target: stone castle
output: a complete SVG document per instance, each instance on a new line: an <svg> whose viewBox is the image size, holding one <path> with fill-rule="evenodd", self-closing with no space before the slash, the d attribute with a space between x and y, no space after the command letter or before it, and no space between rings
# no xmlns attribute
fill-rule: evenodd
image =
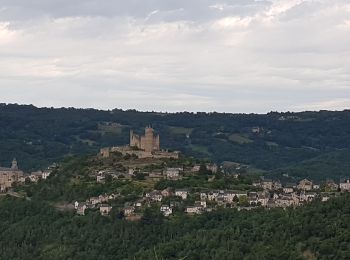
<svg viewBox="0 0 350 260"><path fill-rule="evenodd" d="M11 168L8 168L0 167L0 191L3 192L12 187L13 183L18 182L21 177L23 177L24 173L18 168L17 160L15 159L13 159Z"/></svg>
<svg viewBox="0 0 350 260"><path fill-rule="evenodd" d="M132 147L136 147L141 150L143 150L146 152L150 152L159 151L160 149L160 139L159 135L154 136L154 129L149 126L145 128L145 135L143 136L139 136L133 133L133 130L130 131L130 146Z"/></svg>
<svg viewBox="0 0 350 260"><path fill-rule="evenodd" d="M145 128L145 135L141 136L134 134L133 130L130 131L130 141L129 145L118 147L112 147L102 148L100 151L100 155L103 157L108 158L111 152L118 152L124 155L128 154L131 155L135 155L139 158L173 158L177 159L179 156L179 152L171 152L165 151L160 149L160 136L154 134L154 129L149 126Z"/></svg>

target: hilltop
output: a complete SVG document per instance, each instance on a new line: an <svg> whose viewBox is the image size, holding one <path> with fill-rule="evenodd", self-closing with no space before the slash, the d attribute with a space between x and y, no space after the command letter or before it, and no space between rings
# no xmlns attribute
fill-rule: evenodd
<svg viewBox="0 0 350 260"><path fill-rule="evenodd" d="M161 137L161 147L180 151L186 155L210 160L220 164L225 161L244 164L273 176L288 174L301 178L324 179L328 177L336 179L349 176L350 124L350 111L341 111L337 112L329 111L293 113L243 114L215 113L172 113L140 112L133 110L118 110L104 111L91 109L57 108L38 108L33 106L9 105L1 104L0 109L0 163L4 165L16 156L22 169L29 170L46 167L54 162L58 162L68 155L96 154L103 147L127 144L129 140L129 132L132 128L141 133L145 126L151 124ZM324 163L328 165L325 169Z"/></svg>

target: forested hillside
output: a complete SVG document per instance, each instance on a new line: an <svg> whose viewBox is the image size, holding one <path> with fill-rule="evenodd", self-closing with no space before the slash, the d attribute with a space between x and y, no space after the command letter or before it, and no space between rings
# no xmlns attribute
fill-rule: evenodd
<svg viewBox="0 0 350 260"><path fill-rule="evenodd" d="M322 179L329 177L336 179L349 175L350 147L350 111L334 112L327 111L295 113L243 114L203 113L163 113L114 110L110 111L103 111L91 109L84 109L64 108L60 109L46 108L37 108L33 106L7 105L3 103L0 107L0 164L7 166L13 157L17 158L22 168L28 170L44 167L53 162L59 161L68 154L83 154L96 153L101 147L128 143L130 128L142 133L144 126L151 124L161 136L161 147L176 150L180 150L185 154L208 159L218 162L227 161L243 163L268 172L273 176L285 173L301 177L309 176L315 179Z"/></svg>
<svg viewBox="0 0 350 260"><path fill-rule="evenodd" d="M233 209L227 209L193 217L183 215L175 219L167 220L160 215L149 210L140 222L130 222L119 220L114 216L104 218L97 213L91 213L86 216L76 216L71 213L58 212L45 202L37 200L29 201L24 199L0 198L0 259L146 259L330 259L350 259L350 212L349 195L344 195L324 203L318 202L295 209L280 209L248 211L237 211Z"/></svg>

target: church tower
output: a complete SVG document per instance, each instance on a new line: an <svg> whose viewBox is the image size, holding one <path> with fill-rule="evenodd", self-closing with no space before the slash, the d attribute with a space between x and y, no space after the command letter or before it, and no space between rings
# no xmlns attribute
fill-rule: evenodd
<svg viewBox="0 0 350 260"><path fill-rule="evenodd" d="M12 164L11 169L14 170L18 170L18 164L16 158L14 158L12 162Z"/></svg>

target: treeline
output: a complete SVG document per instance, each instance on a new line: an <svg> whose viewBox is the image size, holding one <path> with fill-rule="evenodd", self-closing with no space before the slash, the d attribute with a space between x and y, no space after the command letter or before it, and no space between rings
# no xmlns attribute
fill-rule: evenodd
<svg viewBox="0 0 350 260"><path fill-rule="evenodd" d="M0 259L186 259L350 259L350 214L349 193L325 203L318 202L296 209L281 209L246 211L239 212L234 209L225 209L203 215L191 217L179 215L169 220L164 218L157 212L149 208L141 222L129 222L118 219L115 215L108 217L102 217L97 213L90 212L87 216L77 216L72 213L58 212L46 203L35 200L16 199L8 197L0 199Z"/></svg>

